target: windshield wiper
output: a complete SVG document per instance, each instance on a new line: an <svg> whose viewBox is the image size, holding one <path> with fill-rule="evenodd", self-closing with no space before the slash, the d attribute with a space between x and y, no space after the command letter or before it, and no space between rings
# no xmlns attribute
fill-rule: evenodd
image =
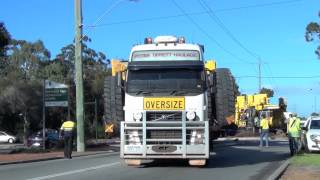
<svg viewBox="0 0 320 180"><path fill-rule="evenodd" d="M188 93L188 92L180 90L172 90L170 93L170 95L183 95Z"/></svg>
<svg viewBox="0 0 320 180"><path fill-rule="evenodd" d="M151 92L147 91L139 90L136 94L136 95L143 94L151 94Z"/></svg>

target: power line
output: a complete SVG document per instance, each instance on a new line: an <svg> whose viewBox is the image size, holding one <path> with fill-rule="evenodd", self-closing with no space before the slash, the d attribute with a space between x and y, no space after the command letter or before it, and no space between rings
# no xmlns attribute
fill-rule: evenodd
<svg viewBox="0 0 320 180"><path fill-rule="evenodd" d="M97 25L103 18L104 17L108 14L122 2L125 0L118 0L116 1L107 9L96 19L91 27L97 27ZM89 29L89 31L84 35L83 36L81 39L81 40L89 34L92 30L93 29ZM134 0L130 0L132 1Z"/></svg>
<svg viewBox="0 0 320 180"><path fill-rule="evenodd" d="M266 3L251 5L239 7L229 8L223 9L219 9L215 11L216 13L219 12L231 11L244 9L253 8L257 8L264 7L273 6L280 5L289 4L301 1L303 0L287 0L289 1L284 1L276 2Z"/></svg>
<svg viewBox="0 0 320 180"><path fill-rule="evenodd" d="M196 28L197 28L213 42L220 48L227 53L233 57L238 60L246 63L251 63L251 64L253 63L240 58L230 51L228 50L224 47L214 38L204 29L193 19L192 18L191 16L187 14L183 8L174 0L172 0L172 1L177 8L183 13L185 17L187 17L190 22L193 23Z"/></svg>
<svg viewBox="0 0 320 180"><path fill-rule="evenodd" d="M268 79L273 79L271 78L276 79L315 79L320 78L320 75L316 75L312 76L261 76L261 78ZM251 75L247 75L249 76L235 76L235 78L259 78L259 76Z"/></svg>
<svg viewBox="0 0 320 180"><path fill-rule="evenodd" d="M209 17L224 31L235 43L243 49L250 55L254 58L257 59L259 56L257 54L250 50L241 43L225 25L218 16L215 15L215 14L207 3L203 0L198 0L199 4L205 9L207 9Z"/></svg>
<svg viewBox="0 0 320 180"><path fill-rule="evenodd" d="M160 20L172 19L182 17L186 15L184 14L178 14L176 15L162 16L146 18L131 20L127 20L114 22L99 24L94 24L85 26L85 27L90 28L105 26L117 25L124 24L134 23L143 22L149 21ZM251 5L239 7L229 8L222 9L218 9L212 12L217 13L231 11L244 9L255 8L272 6L288 4L298 2L302 0L289 0L291 1L286 1L276 2L266 3ZM210 12L206 11L199 11L201 12L186 13L186 14L191 16L207 14Z"/></svg>

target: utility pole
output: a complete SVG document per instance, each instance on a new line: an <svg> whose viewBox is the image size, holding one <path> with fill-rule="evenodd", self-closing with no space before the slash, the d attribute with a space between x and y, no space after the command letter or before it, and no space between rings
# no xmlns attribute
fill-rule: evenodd
<svg viewBox="0 0 320 180"><path fill-rule="evenodd" d="M75 77L76 83L76 105L77 135L77 152L84 152L85 150L84 137L84 108L83 87L83 75L82 54L82 0L74 0L75 16L75 28L76 32L75 43L75 71L76 79Z"/></svg>
<svg viewBox="0 0 320 180"><path fill-rule="evenodd" d="M259 94L261 91L261 60L259 57L258 64L258 72L259 74L258 73L259 83Z"/></svg>

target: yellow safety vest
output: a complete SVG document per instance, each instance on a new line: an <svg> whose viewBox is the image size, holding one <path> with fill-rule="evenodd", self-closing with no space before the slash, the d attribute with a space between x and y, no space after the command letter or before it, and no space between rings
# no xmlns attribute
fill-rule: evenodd
<svg viewBox="0 0 320 180"><path fill-rule="evenodd" d="M76 124L72 121L67 121L63 123L60 129L66 131L72 131L74 129L75 125Z"/></svg>
<svg viewBox="0 0 320 180"><path fill-rule="evenodd" d="M294 137L300 137L300 119L295 117L291 118L290 117L288 124L288 126L287 127L289 136Z"/></svg>
<svg viewBox="0 0 320 180"><path fill-rule="evenodd" d="M266 130L269 129L269 120L265 118L263 118L260 123L260 126L261 128Z"/></svg>

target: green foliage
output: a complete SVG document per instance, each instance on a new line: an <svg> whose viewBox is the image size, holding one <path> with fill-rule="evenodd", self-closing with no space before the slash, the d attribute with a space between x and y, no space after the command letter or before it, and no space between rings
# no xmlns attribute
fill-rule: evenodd
<svg viewBox="0 0 320 180"><path fill-rule="evenodd" d="M3 22L0 22L0 58L4 56L5 56L6 50L6 46L10 43L11 37L5 26Z"/></svg>
<svg viewBox="0 0 320 180"><path fill-rule="evenodd" d="M315 112L314 112L310 115L313 116L319 116L320 114Z"/></svg>
<svg viewBox="0 0 320 180"><path fill-rule="evenodd" d="M275 92L271 89L270 89L263 87L260 91L259 93L263 94L267 94L268 97L273 97L274 93Z"/></svg>
<svg viewBox="0 0 320 180"><path fill-rule="evenodd" d="M8 61L6 69L8 70L3 74L7 75L13 73L18 77L22 77L26 80L34 80L43 78L39 71L43 67L43 63L50 60L50 53L45 47L41 40L34 42L29 42L22 40L12 40L9 46L7 51L8 57L7 61Z"/></svg>
<svg viewBox="0 0 320 180"><path fill-rule="evenodd" d="M43 88L42 83L43 79L47 79L69 85L69 93L71 114L71 118L75 120L75 94L74 73L75 49L73 44L69 44L62 48L60 53L53 59L51 59L50 53L41 40L30 42L23 40L11 40L10 35L6 30L3 24L0 24L1 35L6 34L2 37L7 37L8 41L0 41L3 42L8 42L3 49L4 56L0 58L0 125L1 129L7 130L15 134L21 134L23 127L27 127L31 132L41 128L42 116L42 92ZM84 44L83 47L83 62L85 103L92 102L97 98L98 108L98 121L101 121L103 113L103 96L104 77L111 72L107 67L110 63L102 52L97 52ZM55 107L53 108L46 108L46 127L55 129L59 128L61 124L61 120L67 118L67 108ZM91 103L85 105L86 125L86 129L91 129L89 134L94 135L92 130L94 123L94 105ZM25 113L27 118L25 123L23 118ZM100 126L103 123L99 122Z"/></svg>
<svg viewBox="0 0 320 180"><path fill-rule="evenodd" d="M320 40L320 23L318 22L311 22L307 25L306 29L305 36L306 41L309 42L317 40L317 39ZM318 46L315 52L317 55L319 59L320 57L320 46ZM320 11L319 13L319 18L320 16Z"/></svg>

